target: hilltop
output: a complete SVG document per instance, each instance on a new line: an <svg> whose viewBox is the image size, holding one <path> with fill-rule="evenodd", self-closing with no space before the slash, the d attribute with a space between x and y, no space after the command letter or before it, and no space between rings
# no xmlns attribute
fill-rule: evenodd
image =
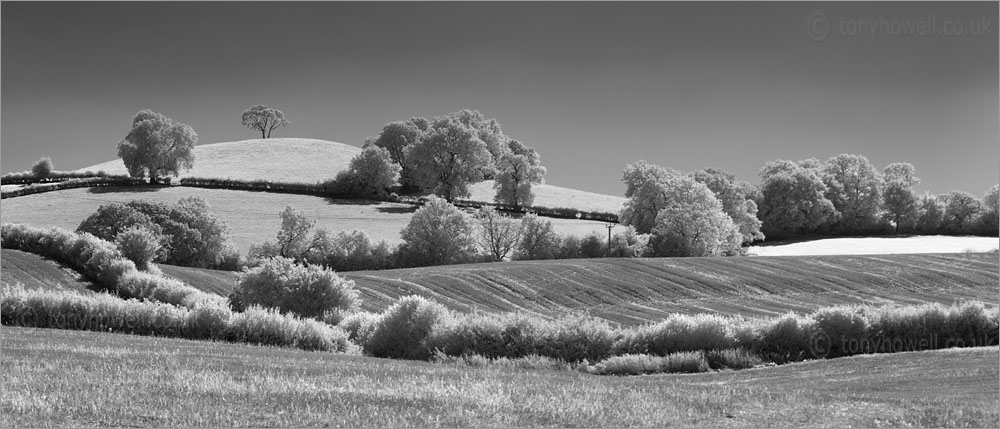
<svg viewBox="0 0 1000 429"><path fill-rule="evenodd" d="M200 145L194 148L195 164L192 169L181 173L179 177L199 177L247 180L261 179L278 182L291 182L314 183L334 178L339 171L346 169L351 158L361 152L361 148L331 141L301 138L272 138L270 139L256 139ZM121 158L77 170L82 172L103 170L110 174L128 174Z"/></svg>

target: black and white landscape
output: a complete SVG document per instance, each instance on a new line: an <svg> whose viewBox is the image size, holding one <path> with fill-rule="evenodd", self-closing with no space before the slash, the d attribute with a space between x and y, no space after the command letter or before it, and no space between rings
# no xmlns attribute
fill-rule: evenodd
<svg viewBox="0 0 1000 429"><path fill-rule="evenodd" d="M1000 249L1000 93L996 2L801 3L797 2L2 2L0 29L2 103L0 135L0 320L2 327L0 426L212 426L433 427L900 426L993 427L999 425Z"/></svg>

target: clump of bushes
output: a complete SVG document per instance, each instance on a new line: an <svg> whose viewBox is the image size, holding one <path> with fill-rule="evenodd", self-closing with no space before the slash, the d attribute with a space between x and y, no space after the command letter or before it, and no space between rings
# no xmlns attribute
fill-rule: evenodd
<svg viewBox="0 0 1000 429"><path fill-rule="evenodd" d="M353 281L343 279L331 270L315 266L303 266L288 258L274 257L263 261L260 266L245 270L239 274L236 287L230 297L230 304L239 311L254 305L273 308L282 313L293 313L303 317L322 318L326 313L335 311L349 313L357 310L359 306L359 297Z"/></svg>
<svg viewBox="0 0 1000 429"><path fill-rule="evenodd" d="M734 328L734 320L723 316L703 314L694 316L675 314L659 323L641 327L625 332L614 346L615 354L647 354L663 356L678 352L733 348L739 345Z"/></svg>
<svg viewBox="0 0 1000 429"><path fill-rule="evenodd" d="M134 200L124 204L116 203L100 206L97 211L82 222L76 230L81 233L89 233L107 241L115 241L120 234L132 228L144 228L160 238L160 249L153 260L173 265L207 268L217 267L223 260L227 249L226 242L229 230L225 222L209 213L207 202L197 197L190 197L179 200L173 207L163 203L140 200Z"/></svg>
<svg viewBox="0 0 1000 429"><path fill-rule="evenodd" d="M206 293L183 283L157 274L140 272L133 261L126 258L115 244L101 239L87 233L79 234L69 232L58 228L44 229L18 224L3 224L0 228L0 245L5 248L19 250L44 256L68 265L103 288L127 298L148 299L191 308L198 302L204 300L215 300L220 302L223 298L213 294Z"/></svg>
<svg viewBox="0 0 1000 429"><path fill-rule="evenodd" d="M426 360L432 355L423 342L437 326L448 321L453 316L443 305L419 296L408 296L400 299L380 315L370 326L370 333L359 337L362 346L367 353L376 357L381 357Z"/></svg>
<svg viewBox="0 0 1000 429"><path fill-rule="evenodd" d="M456 316L437 327L425 341L425 349L437 350L448 356L481 355L487 358L521 358L534 355L570 362L590 361L595 362L610 355L615 338L613 329L602 320L576 315L554 320L547 320L537 316L518 313L497 316L477 314Z"/></svg>
<svg viewBox="0 0 1000 429"><path fill-rule="evenodd" d="M0 292L0 321L3 325L97 331L196 339L208 339L324 351L349 352L355 349L342 330L311 319L303 319L254 306L243 313L232 313L224 304L217 301L200 301L191 309L162 303L125 300L103 293L84 295L67 291L26 291L21 288L8 288Z"/></svg>

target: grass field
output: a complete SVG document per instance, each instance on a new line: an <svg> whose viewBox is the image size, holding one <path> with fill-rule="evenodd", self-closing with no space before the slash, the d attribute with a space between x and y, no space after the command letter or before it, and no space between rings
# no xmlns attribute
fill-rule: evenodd
<svg viewBox="0 0 1000 429"><path fill-rule="evenodd" d="M997 347L861 356L746 370L702 374L613 377L587 375L579 372L447 365L262 347L100 333L4 327L0 400L0 426L159 426L466 427L530 426L591 427L610 426L869 427L900 426L996 427L998 423L998 352Z"/></svg>
<svg viewBox="0 0 1000 429"><path fill-rule="evenodd" d="M279 213L288 205L304 212L316 222L317 227L327 228L333 233L358 229L364 231L375 241L386 240L391 244L401 243L399 232L409 221L416 208L412 205L369 201L341 200L313 196L172 186L144 188L90 188L66 190L12 198L4 200L0 221L45 226L56 226L74 231L86 217L95 212L100 205L115 202L125 202L135 199L145 199L173 204L187 196L197 196L207 200L211 212L228 223L232 232L232 244L244 255L251 244L274 239L280 227ZM572 219L550 219L559 234L574 234L582 237L593 232L606 234L605 223Z"/></svg>
<svg viewBox="0 0 1000 429"><path fill-rule="evenodd" d="M346 169L351 158L362 152L359 147L330 141L298 138L272 138L199 145L194 148L195 164L193 168L180 174L180 178L189 177L227 178L245 180L265 179L275 181L313 183L334 178L339 171ZM79 171L97 171L102 170L109 174L128 174L123 162L119 159L76 170Z"/></svg>
<svg viewBox="0 0 1000 429"><path fill-rule="evenodd" d="M28 289L69 290L85 293L99 288L90 282L82 279L79 273L56 262L30 253L7 249L1 249L0 254L0 260L2 264L2 275L0 275L0 282L4 287L20 285Z"/></svg>
<svg viewBox="0 0 1000 429"><path fill-rule="evenodd" d="M869 237L847 238L827 238L816 240L771 245L767 244L748 247L748 254L758 256L795 256L830 255L887 254L947 253L984 252L994 251L1000 247L1000 239L995 237L913 236L910 237Z"/></svg>
<svg viewBox="0 0 1000 429"><path fill-rule="evenodd" d="M545 315L556 315L567 312L583 312L625 325L631 325L660 320L672 313L714 313L764 316L793 311L805 313L821 307L842 304L914 304L932 302L948 304L967 299L995 303L1000 265L995 254L954 254L950 255L906 255L727 258L661 258L524 261L362 272L341 273L344 277L354 280L362 296L363 308L380 312L403 296L414 294L427 297L460 312L498 312L521 311ZM161 266L165 273L199 287L206 278L220 281L207 289L218 293L235 282L235 273Z"/></svg>

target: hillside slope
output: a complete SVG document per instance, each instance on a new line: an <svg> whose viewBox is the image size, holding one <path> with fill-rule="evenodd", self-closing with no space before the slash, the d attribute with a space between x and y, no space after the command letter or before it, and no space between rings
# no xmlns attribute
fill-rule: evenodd
<svg viewBox="0 0 1000 429"><path fill-rule="evenodd" d="M580 311L615 322L630 325L659 320L671 313L715 313L754 316L779 314L789 311L808 312L820 307L842 304L916 304L934 302L949 304L967 299L995 302L1000 263L993 254L951 254L946 255L833 256L730 258L657 258L527 261L340 273L345 277L355 281L366 310L381 311L402 296L414 294L431 298L457 311L509 312L514 310L553 316L566 311ZM200 269L162 267L164 272L193 284L203 278L216 278L233 288L236 273L213 272L206 276ZM211 291L230 290L216 284Z"/></svg>
<svg viewBox="0 0 1000 429"><path fill-rule="evenodd" d="M358 147L330 141L300 138L273 138L269 139L257 139L200 145L194 148L195 159L194 168L181 173L179 177L229 178L243 180L254 180L261 179L279 182L293 182L314 183L334 178L338 172L347 168L349 160L362 151ZM84 168L77 171L94 171L103 170L110 174L128 174L120 158L107 162Z"/></svg>
<svg viewBox="0 0 1000 429"><path fill-rule="evenodd" d="M31 253L8 249L0 249L0 266L2 270L0 274L0 283L3 287L22 286L26 289L69 290L83 293L100 289L91 282L82 279L79 273L56 262Z"/></svg>

